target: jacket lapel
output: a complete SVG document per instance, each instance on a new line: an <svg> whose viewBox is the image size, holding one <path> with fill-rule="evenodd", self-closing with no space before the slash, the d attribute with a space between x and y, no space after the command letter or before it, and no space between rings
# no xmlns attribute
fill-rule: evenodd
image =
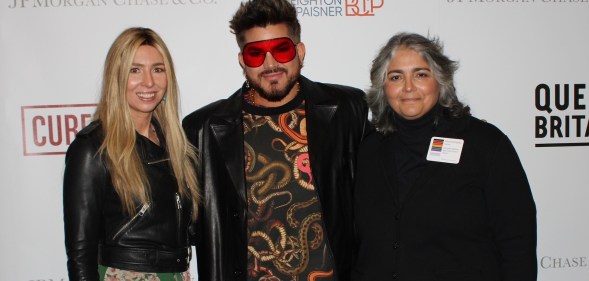
<svg viewBox="0 0 589 281"><path fill-rule="evenodd" d="M326 166L322 163L323 159L333 159L329 154L334 152L324 145L329 142L329 137L330 125L338 107L337 103L332 99L320 88L302 75L300 81L301 87L301 92L305 95L307 124L307 134L310 160L312 164L311 168L316 187L322 186L322 173L321 169Z"/></svg>
<svg viewBox="0 0 589 281"><path fill-rule="evenodd" d="M230 97L226 102L227 104L219 109L211 119L209 126L215 141L217 142L222 160L237 192L244 201L246 201L244 171L244 163L242 115L241 109L242 107L242 100L241 91L238 92Z"/></svg>
<svg viewBox="0 0 589 281"><path fill-rule="evenodd" d="M300 81L301 87L301 91L305 96L305 102L307 121L307 138L309 142L309 159L312 163L311 170L316 187L323 186L323 182L321 167L325 167L324 160L333 159L330 154L334 151L328 148L328 141L329 127L337 109L337 103L332 99L320 88L315 84L301 75ZM319 195L322 196L320 188L317 188Z"/></svg>

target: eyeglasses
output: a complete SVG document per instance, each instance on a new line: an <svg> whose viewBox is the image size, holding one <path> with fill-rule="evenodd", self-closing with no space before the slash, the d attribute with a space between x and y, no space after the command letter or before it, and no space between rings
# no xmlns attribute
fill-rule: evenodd
<svg viewBox="0 0 589 281"><path fill-rule="evenodd" d="M266 57L266 53L270 52L275 60L280 63L286 63L292 61L296 55L296 46L290 38L285 37L259 41L247 43L243 48L242 54L244 63L249 67L258 67L262 65Z"/></svg>

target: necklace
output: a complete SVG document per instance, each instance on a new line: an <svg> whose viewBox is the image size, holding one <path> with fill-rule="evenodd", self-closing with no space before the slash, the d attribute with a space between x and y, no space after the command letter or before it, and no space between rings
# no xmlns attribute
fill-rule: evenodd
<svg viewBox="0 0 589 281"><path fill-rule="evenodd" d="M249 104L253 106L257 106L256 102L255 101L255 92L254 88L250 88L244 95L243 97L245 101ZM296 92L297 94L300 90L300 87L299 82L296 82L295 86L293 87L296 87Z"/></svg>
<svg viewBox="0 0 589 281"><path fill-rule="evenodd" d="M154 126L152 125L154 124L150 124L150 129L148 134L148 138L153 142L159 146L160 142L156 131Z"/></svg>
<svg viewBox="0 0 589 281"><path fill-rule="evenodd" d="M244 100L248 103L253 106L256 106L255 101L254 91L256 91L252 88L244 94Z"/></svg>

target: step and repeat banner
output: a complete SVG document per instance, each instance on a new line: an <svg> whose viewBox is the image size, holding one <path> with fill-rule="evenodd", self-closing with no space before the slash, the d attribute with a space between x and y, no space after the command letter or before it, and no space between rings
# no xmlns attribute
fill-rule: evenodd
<svg viewBox="0 0 589 281"><path fill-rule="evenodd" d="M589 197L589 0L292 0L298 11L302 26L302 39L308 50L302 73L313 80L344 84L366 89L369 85L369 66L378 49L395 33L405 31L440 37L449 56L461 63L456 79L459 98L472 107L474 115L496 125L508 135L516 147L529 178L538 210L538 247L539 281L589 281L589 205L587 201ZM123 29L132 26L151 27L163 37L172 53L180 86L183 116L204 105L233 93L245 81L237 60L238 48L227 24L241 1L236 0L6 0L0 6L0 164L0 261L0 281L67 281L62 215L62 179L65 151L79 130L89 123L98 99L103 62L110 44Z"/></svg>

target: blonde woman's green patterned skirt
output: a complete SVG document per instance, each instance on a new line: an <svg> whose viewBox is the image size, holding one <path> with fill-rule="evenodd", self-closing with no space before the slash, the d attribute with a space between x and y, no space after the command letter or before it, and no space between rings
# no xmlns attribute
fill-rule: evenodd
<svg viewBox="0 0 589 281"><path fill-rule="evenodd" d="M99 265L98 269L99 273L99 280L104 281L191 281L190 271L188 270L184 272L172 273L152 273L136 272L103 266Z"/></svg>

